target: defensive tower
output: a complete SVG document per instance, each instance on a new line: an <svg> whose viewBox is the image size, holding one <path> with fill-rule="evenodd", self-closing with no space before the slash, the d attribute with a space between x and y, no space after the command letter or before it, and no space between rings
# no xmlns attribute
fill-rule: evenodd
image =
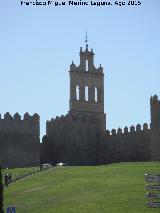
<svg viewBox="0 0 160 213"><path fill-rule="evenodd" d="M151 97L150 101L151 111L151 160L156 160L156 161L158 160L159 162L160 158L160 100L158 100L158 96L157 95L153 95L155 96Z"/></svg>

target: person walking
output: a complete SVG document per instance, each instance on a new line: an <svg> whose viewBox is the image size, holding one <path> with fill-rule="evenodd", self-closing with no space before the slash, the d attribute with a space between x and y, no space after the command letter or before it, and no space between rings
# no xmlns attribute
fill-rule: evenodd
<svg viewBox="0 0 160 213"><path fill-rule="evenodd" d="M7 175L6 173L4 178L5 180L5 186L8 187L9 177L8 173Z"/></svg>

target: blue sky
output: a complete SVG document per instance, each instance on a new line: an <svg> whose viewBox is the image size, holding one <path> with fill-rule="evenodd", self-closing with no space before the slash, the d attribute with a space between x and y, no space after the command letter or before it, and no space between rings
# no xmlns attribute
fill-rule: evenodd
<svg viewBox="0 0 160 213"><path fill-rule="evenodd" d="M160 11L160 0L142 0L141 6L103 6L99 7L89 6L41 6L37 7L31 6L21 6L19 1L14 0L6 1L2 0L0 4L0 79L1 77L0 90L1 103L0 111L1 115L8 111L12 114L19 112L22 116L26 111L32 114L36 112L41 116L41 138L45 133L45 122L58 115L66 114L69 109L69 76L68 72L72 59L77 66L79 63L79 50L81 46L84 47L85 33L86 27L88 32L89 47L94 49L95 56L95 64L97 67L101 63L104 68L105 76L105 111L107 114L107 128L109 129L134 125L138 123L142 124L145 122L150 123L150 111L149 100L150 96L156 94L160 96Z"/></svg>

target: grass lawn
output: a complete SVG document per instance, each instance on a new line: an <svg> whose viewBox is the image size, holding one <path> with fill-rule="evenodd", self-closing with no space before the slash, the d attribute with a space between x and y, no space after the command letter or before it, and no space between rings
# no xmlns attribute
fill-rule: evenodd
<svg viewBox="0 0 160 213"><path fill-rule="evenodd" d="M54 168L50 170L35 174L10 185L9 187L5 189L4 196L5 206L14 205L17 209L17 213L145 213L160 213L160 209L151 209L146 206L146 193L144 175L146 173L160 173L160 163L153 162L148 162L146 163L118 163L100 166L86 167L68 167Z"/></svg>
<svg viewBox="0 0 160 213"><path fill-rule="evenodd" d="M19 179L20 177L34 173L37 173L35 172L39 171L39 167L27 167L25 168L20 168L6 169L2 169L3 183L4 181L4 177L6 173L11 174L12 180Z"/></svg>

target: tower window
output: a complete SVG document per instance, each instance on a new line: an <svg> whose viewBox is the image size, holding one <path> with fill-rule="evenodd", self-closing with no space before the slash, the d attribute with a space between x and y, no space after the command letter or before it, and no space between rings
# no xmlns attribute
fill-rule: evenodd
<svg viewBox="0 0 160 213"><path fill-rule="evenodd" d="M88 60L86 60L86 71L88 71Z"/></svg>
<svg viewBox="0 0 160 213"><path fill-rule="evenodd" d="M79 92L79 86L77 84L76 89L76 100L79 100L79 94L80 90Z"/></svg>
<svg viewBox="0 0 160 213"><path fill-rule="evenodd" d="M85 86L85 101L88 101L88 86Z"/></svg>
<svg viewBox="0 0 160 213"><path fill-rule="evenodd" d="M95 102L99 101L98 100L98 90L96 86L95 88Z"/></svg>

